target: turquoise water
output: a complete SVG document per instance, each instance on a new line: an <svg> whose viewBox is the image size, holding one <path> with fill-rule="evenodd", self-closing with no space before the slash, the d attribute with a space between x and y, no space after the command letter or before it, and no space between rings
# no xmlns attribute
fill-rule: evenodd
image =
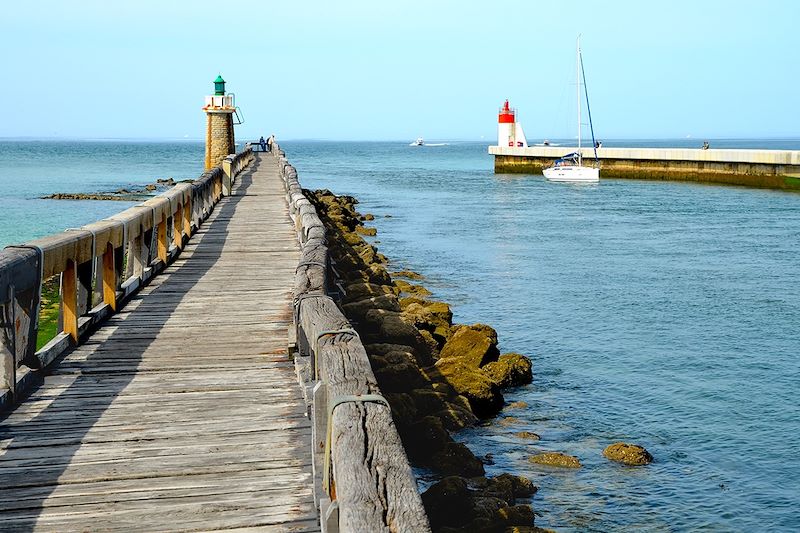
<svg viewBox="0 0 800 533"><path fill-rule="evenodd" d="M21 242L86 224L109 216L135 204L130 202L104 201L43 200L38 197L60 192L75 193L111 192L121 189L153 183L157 178L194 179L203 172L204 144L195 142L175 143L96 141L0 141L0 247Z"/></svg>
<svg viewBox="0 0 800 533"><path fill-rule="evenodd" d="M524 352L534 358L534 384L507 392L507 401L525 400L529 408L503 411L518 420L515 424L480 427L460 434L478 454L494 456L488 472L511 471L531 477L541 489L534 499L538 525L569 531L800 531L800 469L795 438L800 430L800 402L796 394L800 380L800 286L794 281L800 258L800 194L684 183L605 180L593 187L546 183L541 176L495 175L484 143L454 143L438 147L411 148L405 143L283 142L306 187L323 187L360 198L362 211L376 214L377 246L399 267L422 272L435 297L452 303L456 322L486 322L498 329L502 350ZM125 207L117 202L74 202L35 200L36 196L53 192L112 190L165 177L194 178L202 171L203 146L195 143L0 143L0 244L24 240L107 216ZM656 462L644 468L626 468L604 460L601 449L618 439L642 444L653 453ZM526 461L528 456L548 449L577 455L585 466L579 471L547 471ZM711 141L712 147L800 148L800 141ZM603 144L697 146L696 140L623 142ZM542 435L540 442L522 442L511 435L525 429Z"/></svg>

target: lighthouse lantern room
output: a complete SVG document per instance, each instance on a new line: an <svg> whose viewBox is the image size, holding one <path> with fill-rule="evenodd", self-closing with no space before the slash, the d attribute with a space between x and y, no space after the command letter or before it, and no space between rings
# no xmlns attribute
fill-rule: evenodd
<svg viewBox="0 0 800 533"><path fill-rule="evenodd" d="M504 104L500 109L498 117L498 146L503 147L528 147L524 132L520 123L516 122L516 109L510 107L507 99Z"/></svg>

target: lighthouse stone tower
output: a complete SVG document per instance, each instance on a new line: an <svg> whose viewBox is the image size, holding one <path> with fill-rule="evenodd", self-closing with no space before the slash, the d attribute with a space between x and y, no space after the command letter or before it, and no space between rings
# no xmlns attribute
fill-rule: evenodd
<svg viewBox="0 0 800 533"><path fill-rule="evenodd" d="M218 166L226 156L235 152L233 115L235 111L234 96L225 94L225 80L219 75L214 82L215 89L214 96L205 96L205 105L203 109L207 115L206 147L205 154L205 171Z"/></svg>

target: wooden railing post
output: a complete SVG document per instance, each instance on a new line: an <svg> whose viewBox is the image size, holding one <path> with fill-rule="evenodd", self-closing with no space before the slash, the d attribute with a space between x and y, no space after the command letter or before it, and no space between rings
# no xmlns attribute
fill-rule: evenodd
<svg viewBox="0 0 800 533"><path fill-rule="evenodd" d="M70 336L73 342L77 344L78 340L78 320L77 283L77 268L74 260L71 259L67 261L67 267L63 272L61 278L61 297L62 311L63 331Z"/></svg>
<svg viewBox="0 0 800 533"><path fill-rule="evenodd" d="M165 215L163 215L161 220L158 225L157 230L157 256L166 266L168 258L167 226L167 219Z"/></svg>
<svg viewBox="0 0 800 533"><path fill-rule="evenodd" d="M191 229L192 207L192 202L191 198L185 202L183 212L183 221L182 225L183 229L183 233L188 240L191 236Z"/></svg>
<svg viewBox="0 0 800 533"><path fill-rule="evenodd" d="M235 176L236 169L232 167L233 156L228 156L222 161L223 179L223 196L230 196L232 191L232 186Z"/></svg>
<svg viewBox="0 0 800 533"><path fill-rule="evenodd" d="M177 208L172 216L173 222L173 243L176 249L183 249L183 208L182 204L178 204Z"/></svg>
<svg viewBox="0 0 800 533"><path fill-rule="evenodd" d="M115 256L113 244L109 242L106 247L106 249L102 256L102 278L103 302L109 305L113 312L117 310L116 283L116 273Z"/></svg>

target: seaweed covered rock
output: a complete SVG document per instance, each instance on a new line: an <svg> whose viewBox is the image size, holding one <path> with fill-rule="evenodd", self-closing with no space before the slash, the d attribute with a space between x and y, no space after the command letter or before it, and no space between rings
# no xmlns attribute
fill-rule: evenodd
<svg viewBox="0 0 800 533"><path fill-rule="evenodd" d="M454 331L451 337L443 346L440 353L440 358L459 358L467 365L477 369L487 364L498 360L499 354L497 347L497 332L489 326L481 324L476 324L471 326L461 326Z"/></svg>
<svg viewBox="0 0 800 533"><path fill-rule="evenodd" d="M402 293L418 296L427 296L432 293L423 286L410 283L403 280L397 280L393 282L396 288Z"/></svg>
<svg viewBox="0 0 800 533"><path fill-rule="evenodd" d="M547 452L535 455L529 458L530 462L542 465L563 468L579 468L582 466L578 458L558 452Z"/></svg>
<svg viewBox="0 0 800 533"><path fill-rule="evenodd" d="M428 464L436 465L436 468L445 475L457 475L468 477L483 476L485 472L483 463L462 443L451 441L446 444L442 449L430 456Z"/></svg>
<svg viewBox="0 0 800 533"><path fill-rule="evenodd" d="M618 442L609 446L603 451L603 455L610 460L631 466L639 466L648 464L653 461L653 456L642 446L622 442Z"/></svg>
<svg viewBox="0 0 800 533"><path fill-rule="evenodd" d="M457 526L466 524L472 515L473 503L469 491L466 478L451 476L443 479L433 485L421 495L431 526L435 530L444 525Z"/></svg>
<svg viewBox="0 0 800 533"><path fill-rule="evenodd" d="M401 310L396 296L392 294L382 294L343 304L342 309L345 314L359 319L363 319L367 312L372 309L381 309L389 311L398 312Z"/></svg>
<svg viewBox="0 0 800 533"><path fill-rule="evenodd" d="M494 415L502 409L504 403L504 399L498 385L485 373L481 369L472 367L464 358L441 358L435 363L434 370L425 369L429 376L433 375L441 377L459 394L467 398L474 413L479 417L489 417Z"/></svg>
<svg viewBox="0 0 800 533"><path fill-rule="evenodd" d="M362 281L358 281L346 285L345 289L344 302L352 302L359 301L364 299L388 294L395 295L400 293L392 284L381 285Z"/></svg>
<svg viewBox="0 0 800 533"><path fill-rule="evenodd" d="M508 353L500 356L497 361L491 362L485 365L483 369L489 376L494 381L502 388L517 386L530 383L532 382L532 362L526 357L517 353Z"/></svg>

